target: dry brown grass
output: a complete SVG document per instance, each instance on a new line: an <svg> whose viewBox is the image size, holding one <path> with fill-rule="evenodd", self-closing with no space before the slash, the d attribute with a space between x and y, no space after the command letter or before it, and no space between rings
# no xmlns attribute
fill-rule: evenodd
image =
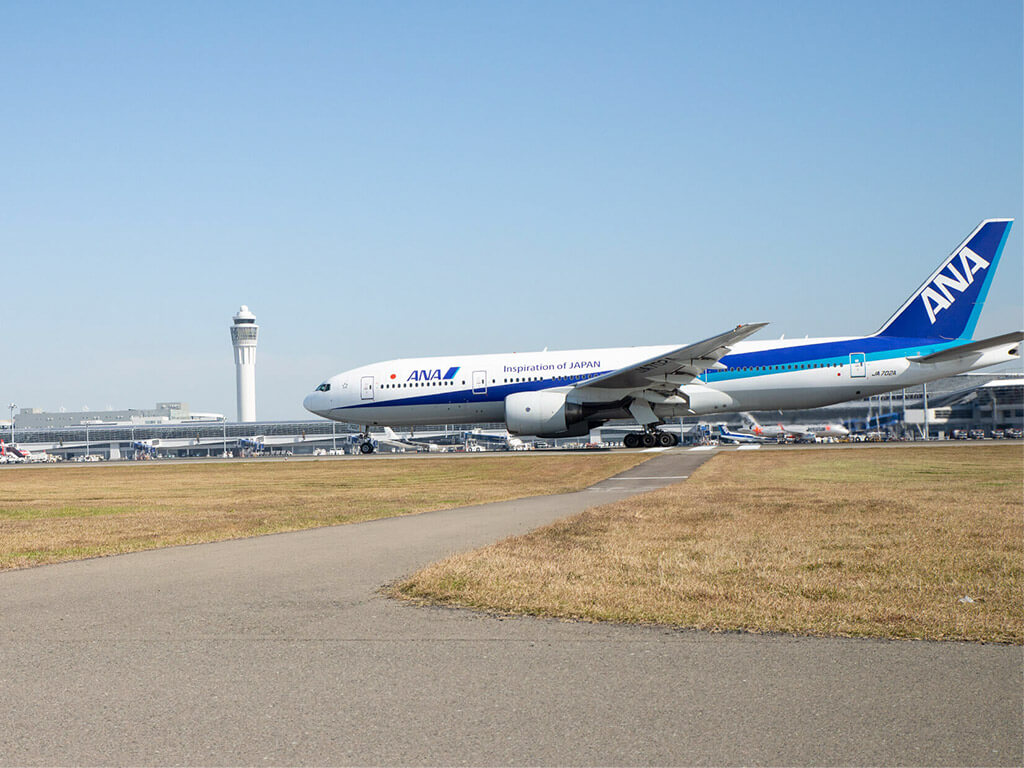
<svg viewBox="0 0 1024 768"><path fill-rule="evenodd" d="M647 623L706 629L844 636L978 640L1014 643L1024 642L1024 525L1022 521L1022 451L1018 445L938 448L729 453L719 455L682 484L599 508L535 532L431 566L397 587L399 595L496 611L583 619Z"/></svg>
<svg viewBox="0 0 1024 768"><path fill-rule="evenodd" d="M509 455L498 457L451 457L416 460L343 460L159 465L6 467L0 472L0 570L175 545L205 542L365 520L534 495L560 493L580 489L641 462L646 455L603 454Z"/></svg>

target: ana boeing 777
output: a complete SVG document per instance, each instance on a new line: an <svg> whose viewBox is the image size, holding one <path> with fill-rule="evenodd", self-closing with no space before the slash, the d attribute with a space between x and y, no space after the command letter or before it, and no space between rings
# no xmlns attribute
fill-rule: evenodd
<svg viewBox="0 0 1024 768"><path fill-rule="evenodd" d="M321 383L304 401L305 409L330 419L362 425L367 436L370 425L421 425L504 421L511 434L544 437L580 436L608 420L633 417L641 429L626 436L626 447L673 446L678 437L657 428L670 418L731 412L813 408L907 387L1019 358L1024 330L976 341L971 339L1012 224L1009 218L983 220L874 334L865 336L767 340L746 340L767 323L745 324L692 344L399 359L362 366L336 375ZM365 454L374 451L369 438L360 447Z"/></svg>

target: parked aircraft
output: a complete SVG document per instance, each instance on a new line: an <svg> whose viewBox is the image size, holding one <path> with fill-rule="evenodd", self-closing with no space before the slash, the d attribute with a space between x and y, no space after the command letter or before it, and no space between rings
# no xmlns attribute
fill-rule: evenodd
<svg viewBox="0 0 1024 768"><path fill-rule="evenodd" d="M21 462L29 460L29 453L21 449L14 445L6 445L4 441L0 439L0 459L5 463L9 462L14 463Z"/></svg>
<svg viewBox="0 0 1024 768"><path fill-rule="evenodd" d="M33 453L13 445L6 445L4 441L0 438L0 463L45 462L49 462L55 459L44 452Z"/></svg>
<svg viewBox="0 0 1024 768"><path fill-rule="evenodd" d="M675 444L677 436L657 429L668 418L731 412L815 407L882 393L1017 359L1024 330L976 341L971 340L1011 226L1011 219L992 219L981 222L875 333L865 336L747 341L767 323L746 324L693 344L403 359L365 365L330 377L303 400L306 410L331 419L363 425L367 443L369 425L411 425L505 421L510 433L543 437L580 436L610 419L633 417L642 429L623 440L627 447Z"/></svg>
<svg viewBox="0 0 1024 768"><path fill-rule="evenodd" d="M418 436L412 433L408 435L404 436L397 434L390 426L385 426L384 431L384 436L376 435L375 438L377 442L393 446L398 448L430 451L435 452L440 450L440 446L435 442L429 442L425 438L430 437L443 436L447 433L423 433Z"/></svg>
<svg viewBox="0 0 1024 768"><path fill-rule="evenodd" d="M789 436L801 439L833 437L837 438L849 435L849 430L844 425L837 423L799 424L781 424L762 426L750 413L744 412L740 414L745 430L754 435L778 439L778 438Z"/></svg>
<svg viewBox="0 0 1024 768"><path fill-rule="evenodd" d="M522 441L509 435L508 430L477 429L459 433L444 431L416 432L412 431L405 435L397 433L389 426L385 426L383 438L379 433L374 433L372 437L373 442L399 448L412 449L420 451L436 452L441 451L444 446L451 446L453 438L461 438L460 446L471 442L477 445L484 444L494 447L499 447L511 450L522 447ZM359 447L362 452L366 453L365 447L366 443L362 442Z"/></svg>
<svg viewBox="0 0 1024 768"><path fill-rule="evenodd" d="M730 431L724 423L717 426L718 437L720 441L729 443L742 444L760 444L776 442L776 438L772 438L765 436L743 432Z"/></svg>

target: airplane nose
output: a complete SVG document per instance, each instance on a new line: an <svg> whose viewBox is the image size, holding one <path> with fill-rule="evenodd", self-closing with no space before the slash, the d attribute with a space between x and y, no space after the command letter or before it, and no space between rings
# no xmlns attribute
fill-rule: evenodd
<svg viewBox="0 0 1024 768"><path fill-rule="evenodd" d="M317 409L319 397L317 391L309 394L304 398L303 407L314 414L321 415L320 411Z"/></svg>

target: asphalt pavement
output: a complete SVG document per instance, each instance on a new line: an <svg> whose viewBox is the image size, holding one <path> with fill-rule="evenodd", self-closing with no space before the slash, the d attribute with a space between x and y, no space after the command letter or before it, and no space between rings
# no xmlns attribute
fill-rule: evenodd
<svg viewBox="0 0 1024 768"><path fill-rule="evenodd" d="M757 636L496 617L461 610L410 606L384 597L379 588L433 560L527 530L604 502L681 481L711 454L672 450L586 491L280 535L111 557L0 574L0 765L701 765L752 764L1021 765L1024 761L1024 649L1018 646Z"/></svg>

